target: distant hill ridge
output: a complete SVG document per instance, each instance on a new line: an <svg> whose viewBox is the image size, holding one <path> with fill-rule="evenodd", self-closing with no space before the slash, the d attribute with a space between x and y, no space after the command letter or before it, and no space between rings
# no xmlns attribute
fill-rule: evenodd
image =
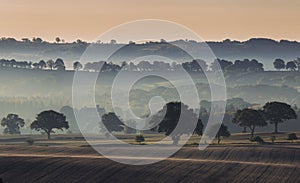
<svg viewBox="0 0 300 183"><path fill-rule="evenodd" d="M223 41L217 42L208 41L207 43L218 58L233 60L246 58L253 59L251 58L257 59L264 64L266 69L273 68L274 59L279 58L283 58L286 62L294 59L300 56L300 42L295 41L283 40L278 41L264 38L253 38L246 41L232 41L228 39ZM52 59L61 58L65 60L68 66L71 66L72 62L79 59L89 45L92 44L79 40L72 43L56 43L46 42L39 38L35 38L34 40L24 39L20 41L13 38L2 38L0 41L0 58L23 60L38 61L42 59ZM143 52L150 55L160 51L171 58L176 58L180 59L180 54L176 53L173 49L165 49L168 45L168 43L162 42L148 42L150 43L138 44L131 44L128 46L132 49L127 49L126 54L130 55L133 52ZM205 45L203 42L198 42L191 40L178 40L169 43L175 43L196 52L197 50ZM100 54L105 55L112 50L123 46L126 44L110 43L101 43L99 42L94 45L100 50ZM125 58L130 59L130 56ZM101 61L103 58L99 58Z"/></svg>

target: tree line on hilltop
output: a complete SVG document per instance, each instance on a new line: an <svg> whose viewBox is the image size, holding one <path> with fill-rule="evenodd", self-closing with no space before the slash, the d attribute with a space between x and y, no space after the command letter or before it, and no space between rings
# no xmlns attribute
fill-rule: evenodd
<svg viewBox="0 0 300 183"><path fill-rule="evenodd" d="M216 59L209 66L206 61L200 59L196 59L189 62L178 63L174 62L172 63L168 63L161 61L156 61L152 62L146 61L141 61L138 63L128 62L124 61L120 64L116 64L111 62L102 61L94 62L88 62L84 65L78 61L73 62L73 69L77 71L81 70L93 72L117 72L121 70L126 71L137 71L141 72L158 71L177 71L182 68L188 72L218 71L222 70L227 73L242 72L259 72L264 71L263 64L255 59L250 60L248 59L241 60L237 60L233 62L228 60L222 59ZM0 59L0 68L15 68L24 69L53 70L64 71L66 68L64 61L60 58L57 58L55 61L51 59L47 61L42 60L38 62L24 61L17 61L13 59L9 60L5 59ZM273 63L275 70L281 70L285 69L291 71L300 71L300 58L287 62L286 64L284 60L277 58Z"/></svg>

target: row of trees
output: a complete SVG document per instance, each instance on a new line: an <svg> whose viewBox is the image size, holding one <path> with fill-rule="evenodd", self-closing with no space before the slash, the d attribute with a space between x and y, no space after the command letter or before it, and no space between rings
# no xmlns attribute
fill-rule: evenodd
<svg viewBox="0 0 300 183"><path fill-rule="evenodd" d="M21 41L19 41L13 38L9 38L4 37L0 38L0 42L13 43L17 43L17 42L21 43L32 44L43 44L41 43L51 44L51 43L46 41L39 37L33 37L32 39L28 38L22 38ZM56 37L55 39L55 43L59 44L60 43L66 43L65 40L59 37ZM75 41L71 43L76 44L80 44L78 43L88 44L88 43L79 39L78 39Z"/></svg>
<svg viewBox="0 0 300 183"><path fill-rule="evenodd" d="M73 69L76 70L95 71L108 72L117 72L122 69L128 71L177 71L180 67L184 68L188 72L201 72L209 70L214 71L218 71L221 69L226 72L253 72L264 71L263 64L254 59L251 60L247 59L241 60L237 60L234 62L222 59L217 59L209 66L204 60L197 59L190 62L185 62L181 64L174 62L170 64L162 61L155 61L151 63L147 61L141 61L136 64L132 62L127 63L126 61L122 62L120 65L109 62L104 61L94 62L89 62L84 65L78 61L73 62ZM48 69L65 70L65 65L62 59L59 58L55 61L51 60L51 59L45 62L44 60L34 63L26 61L21 61L1 59L0 62L0 67L11 68L34 69ZM280 70L285 69L289 70L294 71L298 69L300 72L300 58L297 58L296 60L285 63L282 59L276 59L273 64L275 69Z"/></svg>
<svg viewBox="0 0 300 183"><path fill-rule="evenodd" d="M20 43L27 43L40 44L42 43L51 44L51 42L46 41L39 37L27 38L25 37L21 39ZM0 42L9 42L7 43L16 42L20 42L14 38L10 38L2 37L1 39L0 37ZM63 38L57 37L54 39L54 43L60 44L60 43L64 44L65 43L70 44L71 42L66 42ZM88 44L87 42L80 39L75 40L77 41L73 41L72 44ZM117 41L113 39L106 44L117 44ZM96 43L101 44L99 43L104 43L99 40L98 41L94 43ZM135 42L129 42L129 44L133 44Z"/></svg>
<svg viewBox="0 0 300 183"><path fill-rule="evenodd" d="M56 70L65 70L65 64L63 60L59 58L54 61L51 59L47 61L42 60L34 63L26 61L17 61L13 59L11 60L1 59L0 62L0 68L12 68L31 69L40 69L42 70L47 68L51 70L55 69Z"/></svg>
<svg viewBox="0 0 300 183"><path fill-rule="evenodd" d="M177 144L180 138L184 134L192 134L202 135L203 125L201 118L197 119L196 113L186 105L182 103L178 102L170 102L164 106L164 108L155 115L150 122L158 125L151 130L157 131L159 133L163 133L167 136L171 136L174 144ZM265 104L261 109L255 110L257 109L246 108L241 110L237 110L234 115L232 122L244 128L249 128L251 133L251 138L253 138L254 134L256 128L265 126L269 123L274 124L275 128L274 133L278 133L278 125L288 120L297 118L296 112L292 108L291 106L285 103L277 102L270 102ZM125 130L125 126L115 113L112 112L102 115L102 122L105 126L106 129L110 132L116 131L116 132ZM227 126L223 124L221 125L215 137L216 137L219 144L222 137L226 137L231 136ZM175 128L177 127L181 112L182 111L185 116L185 123L182 129L174 132ZM193 131L190 122L196 120L198 121L195 129ZM216 130L216 125L214 125L210 130Z"/></svg>
<svg viewBox="0 0 300 183"><path fill-rule="evenodd" d="M31 123L30 128L33 130L39 131L43 132L47 134L48 139L50 139L50 135L51 133L55 133L54 130L55 129L59 130L68 129L69 127L68 121L66 121L66 117L64 114L51 110L47 111L43 111L37 115L35 120ZM1 120L1 126L5 127L3 133L6 134L20 134L21 132L19 128L24 127L25 123L24 119L23 119L16 114L9 114Z"/></svg>
<svg viewBox="0 0 300 183"><path fill-rule="evenodd" d="M148 123L156 125L151 131L156 131L159 133L163 133L167 136L169 136L172 138L173 144L178 144L181 136L185 134L191 135L192 134L202 135L203 130L204 126L201 119L197 117L196 113L186 105L180 102L171 102L166 104L162 110L158 112L155 116L152 116L152 120ZM124 131L126 127L123 123L121 119L112 112L102 115L102 123L109 132L115 132ZM222 124L217 133L215 137L218 139L219 144L222 138L223 137L228 137L232 134L228 131L228 127ZM177 127L181 113L184 113L185 119L186 120L184 124L180 130L174 129ZM197 121L196 128L193 129L193 125L189 121ZM139 134L137 139L142 139ZM105 128L100 125L100 128ZM214 129L209 129L212 130Z"/></svg>
<svg viewBox="0 0 300 183"><path fill-rule="evenodd" d="M273 63L275 69L278 70L287 69L285 70L296 71L296 70L300 71L300 58L298 58L292 61L290 61L286 63L285 62L283 59L277 58L279 59L275 59L275 61Z"/></svg>
<svg viewBox="0 0 300 183"><path fill-rule="evenodd" d="M238 110L235 114L235 115L232 121L233 123L237 124L242 127L249 128L251 132L251 137L253 137L254 133L256 127L261 127L266 126L268 121L270 124L274 124L275 128L274 129L274 133L278 133L279 132L278 127L279 124L292 119L297 119L297 115L294 109L289 105L285 103L279 102L268 102L261 109L255 110L257 109L246 108L242 110Z"/></svg>
<svg viewBox="0 0 300 183"><path fill-rule="evenodd" d="M164 108L154 115L149 123L156 127L151 130L163 133L167 136L171 136L174 144L177 144L180 138L184 134L193 134L202 135L203 128L204 126L201 119L197 117L196 113L186 105L180 102L170 102L165 105ZM290 105L280 102L268 102L260 109L247 108L236 111L232 122L242 127L250 129L252 139L256 128L265 126L269 123L274 124L275 128L274 133L278 133L278 125L288 120L294 119L298 118L294 110ZM44 111L37 115L36 119L30 125L31 129L45 132L50 140L50 134L54 133L53 129L63 130L69 128L69 125L64 114L51 110L47 111ZM9 114L1 120L1 126L5 127L4 132L6 134L20 134L20 128L25 125L24 119L20 118L17 114ZM115 132L124 131L126 127L120 118L113 112L110 112L102 115L102 123L109 132ZM221 140L221 137L231 136L226 125L222 124L215 137L218 139L218 144ZM180 130L176 130L181 114L184 114L184 124ZM197 121L196 128L194 128L190 121ZM217 130L213 128L207 130ZM101 126L99 127L103 129L105 127Z"/></svg>
<svg viewBox="0 0 300 183"><path fill-rule="evenodd" d="M176 71L182 68L189 72L201 72L210 70L213 71L218 71L221 69L227 71L250 72L264 71L263 64L254 59L250 60L248 59L240 60L236 60L234 63L230 61L221 59L217 59L209 66L204 60L197 59L190 62L185 62L181 64L174 62L170 64L162 61L155 61L151 63L147 61L142 61L136 64L132 62L127 63L125 61L120 65L104 62L106 61L94 62L89 62L85 64L83 69L87 71L100 71L101 65L102 67L101 72L110 71L114 72L115 71L123 70L130 71Z"/></svg>

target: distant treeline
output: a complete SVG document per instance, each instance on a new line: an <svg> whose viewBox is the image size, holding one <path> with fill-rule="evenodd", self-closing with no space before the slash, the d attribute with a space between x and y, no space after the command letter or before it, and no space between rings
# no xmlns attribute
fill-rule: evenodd
<svg viewBox="0 0 300 183"><path fill-rule="evenodd" d="M116 57L114 61L122 62L123 60L128 61L134 58L130 56L142 54L147 55L156 55L161 53L164 56L176 60L182 60L186 54L182 54L179 49L174 48L178 46L181 48L188 49L192 52L197 53L208 45L216 56L217 58L221 58L229 60L233 60L247 58L254 58L261 61L267 70L272 69L274 59L281 58L288 62L300 56L300 42L285 40L278 41L270 39L258 38L253 38L246 41L235 41L227 39L227 40L216 42L199 42L192 40L178 40L170 42L167 42L163 40L155 42L135 43L131 40L130 43L119 43L115 40L111 40L110 42L104 43L101 40L91 43L86 42L79 39L73 42L66 42L61 38L57 37L53 42L45 41L40 38L24 38L21 40L17 40L13 38L4 38L6 37L0 39L0 58L23 60L29 60L35 62L42 60L40 59L46 60L59 58L63 59L68 67L71 67L72 62L75 60L79 60L87 48L91 45L96 49L100 60L105 60L107 55L107 54L124 47L123 51L120 57ZM90 60L93 60L94 56L93 54ZM127 57L125 60L123 56Z"/></svg>
<svg viewBox="0 0 300 183"><path fill-rule="evenodd" d="M146 61L141 61L137 63L123 61L120 65L110 62L103 61L95 62L89 62L84 65L78 61L73 62L73 70L81 70L94 72L98 71L105 72L117 72L121 70L130 71L176 71L182 68L189 72L217 71L221 70L229 72L244 72L246 73L251 72L255 72L264 71L263 64L255 59L251 59L237 60L233 62L228 60L222 59L216 59L212 64L208 65L206 61L198 59L189 62L179 63L174 62L170 64L162 61L156 61L152 62ZM42 60L38 62L24 61L17 61L13 59L9 60L5 59L0 59L0 68L19 68L23 69L58 70L62 71L66 69L64 61L60 58L57 58L55 62L51 59L47 61ZM300 71L300 58L290 61L286 63L283 59L278 58L274 61L273 65L276 70L280 70L285 69L291 71Z"/></svg>

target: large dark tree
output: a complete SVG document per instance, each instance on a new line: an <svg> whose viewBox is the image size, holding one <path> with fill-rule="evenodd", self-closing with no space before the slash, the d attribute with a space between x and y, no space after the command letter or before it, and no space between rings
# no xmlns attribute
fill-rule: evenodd
<svg viewBox="0 0 300 183"><path fill-rule="evenodd" d="M50 111L44 111L37 115L36 119L31 125L31 129L33 129L39 131L44 131L47 135L48 139L50 139L50 134L55 132L52 130L54 129L58 129L63 131L64 128L67 129L69 128L69 125L67 121L66 120L66 116L62 114L52 110L48 110Z"/></svg>
<svg viewBox="0 0 300 183"><path fill-rule="evenodd" d="M111 112L108 113L103 115L102 116L102 123L105 125L106 129L110 132L114 132L112 131L116 132L123 131L124 129L124 125L120 119L115 113ZM100 126L100 128L103 128L103 126Z"/></svg>
<svg viewBox="0 0 300 183"><path fill-rule="evenodd" d="M6 118L5 116L1 121L1 126L5 127L5 128L3 132L5 134L20 134L20 128L24 126L25 124L24 119L20 118L17 114L8 114Z"/></svg>
<svg viewBox="0 0 300 183"><path fill-rule="evenodd" d="M267 125L266 121L265 121L261 111L256 110L252 109L244 109L242 110L238 110L235 114L233 119L232 120L233 123L237 124L242 127L247 127L250 129L251 133L251 138L253 137L255 129L257 126L262 127Z"/></svg>
<svg viewBox="0 0 300 183"><path fill-rule="evenodd" d="M275 128L274 133L278 133L278 125L279 123L283 123L284 121L297 118L296 112L292 108L291 106L285 103L279 102L269 102L264 105L263 108L265 114L266 120L275 125Z"/></svg>
<svg viewBox="0 0 300 183"><path fill-rule="evenodd" d="M284 60L278 58L276 59L275 60L273 63L275 69L280 70L285 68L285 64Z"/></svg>
<svg viewBox="0 0 300 183"><path fill-rule="evenodd" d="M186 134L190 134L192 133L200 135L202 134L202 131L203 125L201 120L197 118L197 115L186 105L180 102L171 102L167 104L166 104L162 110L158 112L155 116L152 117L153 120L149 123L154 123L159 124L157 128L158 132L164 132L166 136L171 136L172 140L173 140L173 144L178 144L181 135ZM184 119L184 124L179 128L181 129L176 129L177 126L180 118ZM198 121L196 128L197 129L193 129L192 124L191 126L191 121Z"/></svg>

